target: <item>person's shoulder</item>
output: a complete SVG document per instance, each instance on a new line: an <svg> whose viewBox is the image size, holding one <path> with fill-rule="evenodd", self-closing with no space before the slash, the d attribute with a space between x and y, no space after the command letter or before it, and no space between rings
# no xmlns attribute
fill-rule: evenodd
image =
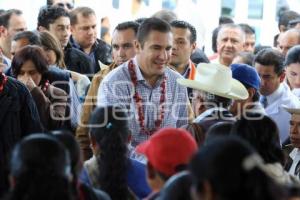
<svg viewBox="0 0 300 200"><path fill-rule="evenodd" d="M12 94L13 94L13 90L21 91L21 92L23 91L27 93L29 93L29 92L26 86L22 83L16 79L12 77L7 76L7 81L5 86L6 86L8 90L9 88L9 93Z"/></svg>
<svg viewBox="0 0 300 200"><path fill-rule="evenodd" d="M285 95L282 99L282 104L287 106L289 107L296 108L300 108L300 102L299 98L288 89L288 90L285 91Z"/></svg>
<svg viewBox="0 0 300 200"><path fill-rule="evenodd" d="M71 47L66 50L70 53L71 58L77 57L77 59L83 59L89 60L89 58L85 53L78 49L74 47ZM81 60L83 61L85 60Z"/></svg>
<svg viewBox="0 0 300 200"><path fill-rule="evenodd" d="M104 78L103 81L125 81L129 80L129 74L127 65L127 61L126 63L124 63L117 67L113 69L108 73L107 74Z"/></svg>
<svg viewBox="0 0 300 200"><path fill-rule="evenodd" d="M67 99L67 93L63 90L50 84L49 86L49 90L52 95L56 97L66 97Z"/></svg>
<svg viewBox="0 0 300 200"><path fill-rule="evenodd" d="M96 46L97 48L101 48L104 49L102 48L109 49L112 47L104 41L98 38L96 40Z"/></svg>
<svg viewBox="0 0 300 200"><path fill-rule="evenodd" d="M169 67L166 67L166 72L167 76L169 76L175 78L183 78L183 76L172 67L171 66L167 66Z"/></svg>
<svg viewBox="0 0 300 200"><path fill-rule="evenodd" d="M52 66L54 67L50 67L48 71L48 76L53 77L51 78L55 78L55 77L62 80L66 80L69 81L70 77L71 76L69 72L59 68L59 67Z"/></svg>

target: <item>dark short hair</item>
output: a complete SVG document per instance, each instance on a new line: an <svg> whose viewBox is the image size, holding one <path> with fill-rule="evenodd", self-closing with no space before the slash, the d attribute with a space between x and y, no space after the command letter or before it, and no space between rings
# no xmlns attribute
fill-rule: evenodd
<svg viewBox="0 0 300 200"><path fill-rule="evenodd" d="M293 20L299 17L300 17L300 16L297 12L289 10L288 11L284 11L279 17L278 23L278 27L279 29L280 25L282 25L286 27L287 28L289 24L289 21Z"/></svg>
<svg viewBox="0 0 300 200"><path fill-rule="evenodd" d="M138 30L137 37L138 42L142 45L143 48L144 43L151 31L156 31L160 32L165 33L171 32L171 28L169 24L163 20L162 20L158 18L148 18L141 24Z"/></svg>
<svg viewBox="0 0 300 200"><path fill-rule="evenodd" d="M49 29L49 25L54 23L58 18L62 17L66 17L70 18L70 16L68 12L63 8L58 6L45 6L40 9L38 16L38 21L37 25L38 27L41 26L47 29L47 30Z"/></svg>
<svg viewBox="0 0 300 200"><path fill-rule="evenodd" d="M83 17L87 17L91 15L96 15L94 10L88 7L76 7L75 9L70 12L70 21L71 25L73 25L77 24L78 20L77 18L78 14L81 14Z"/></svg>
<svg viewBox="0 0 300 200"><path fill-rule="evenodd" d="M205 183L209 182L212 190L220 199L254 199L275 200L282 199L284 194L281 187L277 184L259 168L255 164L249 169L245 167L245 161L250 159L255 155L255 150L244 140L231 136L222 137L218 137L202 146L190 162L189 170L191 173L193 184L192 184L196 191L199 195L203 194L205 190Z"/></svg>
<svg viewBox="0 0 300 200"><path fill-rule="evenodd" d="M24 31L20 32L16 33L17 34L13 37L13 41L17 41L23 39L27 39L30 45L35 45L40 46L41 44L41 42L39 36L36 32L30 31Z"/></svg>
<svg viewBox="0 0 300 200"><path fill-rule="evenodd" d="M297 45L293 47L288 51L286 56L284 65L287 67L289 65L295 63L300 63L300 45Z"/></svg>
<svg viewBox="0 0 300 200"><path fill-rule="evenodd" d="M227 24L232 23L234 23L233 19L229 18L231 17L224 16L220 16L219 19L219 25Z"/></svg>
<svg viewBox="0 0 300 200"><path fill-rule="evenodd" d="M267 164L279 162L283 164L284 160L284 156L281 150L279 135L279 131L277 126L275 122L268 116L257 113L247 113L247 116L242 116L241 119L237 120L233 126L231 130L231 134L237 135L249 142L257 151L262 157Z"/></svg>
<svg viewBox="0 0 300 200"><path fill-rule="evenodd" d="M239 52L236 56L236 57L240 57L242 59L243 63L249 65L249 66L253 66L254 56L254 54L250 52Z"/></svg>
<svg viewBox="0 0 300 200"><path fill-rule="evenodd" d="M144 20L148 18L144 17L141 17L143 18L138 18L135 20L134 21L140 24L143 24L141 23L145 21Z"/></svg>
<svg viewBox="0 0 300 200"><path fill-rule="evenodd" d="M132 29L134 31L135 35L137 34L139 26L140 26L140 24L136 22L132 21L127 21L125 22L120 23L116 26L115 30L120 31L128 29Z"/></svg>
<svg viewBox="0 0 300 200"><path fill-rule="evenodd" d="M254 63L258 63L265 66L273 66L274 68L274 72L278 75L282 74L282 73L284 70L284 55L280 52L271 48L265 48L267 49L262 49L262 50L258 52L254 59Z"/></svg>
<svg viewBox="0 0 300 200"><path fill-rule="evenodd" d="M241 83L247 88L245 89L250 89L251 88L255 89L255 92L252 98L253 103L254 102L258 102L260 97L260 94L258 90L254 88L252 87L254 86L251 86L245 83Z"/></svg>
<svg viewBox="0 0 300 200"><path fill-rule="evenodd" d="M170 25L171 25L171 27L186 29L188 29L190 32L191 33L190 38L190 42L192 43L196 42L197 38L197 33L195 27L189 23L185 21L179 20L175 20L173 21L172 21Z"/></svg>
<svg viewBox="0 0 300 200"><path fill-rule="evenodd" d="M3 12L0 16L0 25L6 27L4 28L8 28L9 22L10 19L12 15L16 15L19 16L23 14L24 13L20 10L16 9L10 9L8 10Z"/></svg>
<svg viewBox="0 0 300 200"><path fill-rule="evenodd" d="M269 48L273 48L271 46L258 44L258 45L255 46L254 50L253 54L254 52L254 56L255 55L260 51L263 49Z"/></svg>
<svg viewBox="0 0 300 200"><path fill-rule="evenodd" d="M251 34L251 35L255 34L255 29L250 26L251 25L245 24L241 23L243 24L239 24L239 25L243 30L245 33L246 34Z"/></svg>
<svg viewBox="0 0 300 200"><path fill-rule="evenodd" d="M212 35L212 49L214 53L217 53L217 41L218 33L220 29L220 25L219 27L217 27L213 30Z"/></svg>
<svg viewBox="0 0 300 200"><path fill-rule="evenodd" d="M48 71L47 62L45 55L41 47L40 47L33 45L29 45L24 47L17 52L13 58L11 66L12 66L12 71L14 76L17 77L20 73L21 69L23 65L26 61L31 60L35 65L37 71L41 74L42 74L42 79L44 79Z"/></svg>
<svg viewBox="0 0 300 200"><path fill-rule="evenodd" d="M48 6L52 6L53 4L53 0L46 0L46 5ZM73 5L74 4L74 0L72 0Z"/></svg>

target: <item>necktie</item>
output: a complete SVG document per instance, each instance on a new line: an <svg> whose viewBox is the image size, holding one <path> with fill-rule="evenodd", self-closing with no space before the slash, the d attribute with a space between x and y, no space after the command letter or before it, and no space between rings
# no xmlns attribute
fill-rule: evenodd
<svg viewBox="0 0 300 200"><path fill-rule="evenodd" d="M262 96L261 101L260 101L264 108L266 108L268 106L267 97L266 96Z"/></svg>
<svg viewBox="0 0 300 200"><path fill-rule="evenodd" d="M298 177L299 176L300 168L300 161L298 161L297 166L296 164L294 175Z"/></svg>

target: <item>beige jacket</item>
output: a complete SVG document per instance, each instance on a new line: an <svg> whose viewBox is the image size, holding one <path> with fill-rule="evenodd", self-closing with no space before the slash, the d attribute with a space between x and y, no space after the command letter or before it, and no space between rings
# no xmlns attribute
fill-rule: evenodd
<svg viewBox="0 0 300 200"><path fill-rule="evenodd" d="M94 76L83 105L81 115L80 122L76 130L76 137L82 151L84 160L87 160L92 157L92 152L90 147L90 143L88 133L88 129L87 125L91 114L95 107L96 107L98 91L100 84L105 76L112 70L117 67L115 64L113 64L109 66L104 65L102 66L100 71L94 75Z"/></svg>

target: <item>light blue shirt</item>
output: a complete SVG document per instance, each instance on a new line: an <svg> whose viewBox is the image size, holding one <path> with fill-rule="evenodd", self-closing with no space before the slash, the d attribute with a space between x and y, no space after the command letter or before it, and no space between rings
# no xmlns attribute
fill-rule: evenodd
<svg viewBox="0 0 300 200"><path fill-rule="evenodd" d="M132 145L135 146L141 142L148 140L149 136L140 132L140 127L138 117L138 112L133 97L134 91L134 87L132 83L128 69L128 62L121 65L109 73L102 81L98 90L97 104L98 106L113 105L118 105L128 110L129 122L129 127L132 133ZM188 122L188 109L187 105L188 99L186 87L179 85L175 80L182 77L180 74L167 67L166 68L164 73L166 77L166 90L165 111L163 120L160 127L180 127ZM144 78L135 58L133 60L137 77L137 91L142 97L145 118L144 123L146 129L150 130L155 128L155 123L159 110L161 91L160 85L162 81L162 78L158 80L154 87L149 85Z"/></svg>

